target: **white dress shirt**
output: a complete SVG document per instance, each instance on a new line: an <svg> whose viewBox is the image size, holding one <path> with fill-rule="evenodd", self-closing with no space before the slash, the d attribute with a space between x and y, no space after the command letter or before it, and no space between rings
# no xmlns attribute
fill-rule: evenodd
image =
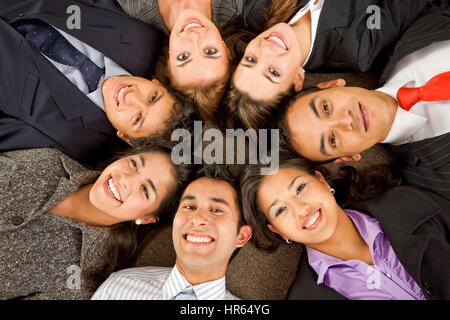
<svg viewBox="0 0 450 320"><path fill-rule="evenodd" d="M446 133L450 131L450 100L445 100L441 101L418 101L408 112L398 106L396 114L390 131L386 139L381 142L395 145L417 141L437 136ZM445 72L450 71L450 40L434 43L404 57L396 64L394 69L384 86L376 90L386 93L397 100L397 91L402 87L418 87L423 85L436 75Z"/></svg>
<svg viewBox="0 0 450 320"><path fill-rule="evenodd" d="M325 0L319 0L315 3L316 0L310 0L304 7L300 9L288 23L290 25L292 25L305 15L309 10L311 13L311 45L310 50L306 59L303 66L307 63L311 54L316 36L320 15Z"/></svg>
<svg viewBox="0 0 450 320"><path fill-rule="evenodd" d="M171 300L183 290L193 290L198 300L240 300L226 289L226 283L225 276L219 279L192 286L182 275L176 266L172 268L164 267L142 267L125 269L111 274L107 280L99 287L90 300Z"/></svg>

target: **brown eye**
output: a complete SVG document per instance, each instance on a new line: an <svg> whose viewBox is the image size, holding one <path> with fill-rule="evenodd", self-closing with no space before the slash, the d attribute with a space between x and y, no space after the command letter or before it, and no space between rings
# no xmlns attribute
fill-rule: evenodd
<svg viewBox="0 0 450 320"><path fill-rule="evenodd" d="M133 124L133 125L137 125L140 121L142 118L142 113L139 113Z"/></svg>
<svg viewBox="0 0 450 320"><path fill-rule="evenodd" d="M334 134L332 134L331 136L330 134L329 141L329 142L332 148L336 148L336 140Z"/></svg>
<svg viewBox="0 0 450 320"><path fill-rule="evenodd" d="M188 59L190 55L187 53L182 53L180 54L175 58L179 61L184 61Z"/></svg>
<svg viewBox="0 0 450 320"><path fill-rule="evenodd" d="M276 77L280 77L280 73L274 69L273 68L269 68L269 72L272 76Z"/></svg>
<svg viewBox="0 0 450 320"><path fill-rule="evenodd" d="M144 185L142 185L144 194L147 200L149 199L149 196L147 187Z"/></svg>
<svg viewBox="0 0 450 320"><path fill-rule="evenodd" d="M253 64L257 62L258 61L254 58L249 56L245 56L244 59L246 62Z"/></svg>
<svg viewBox="0 0 450 320"><path fill-rule="evenodd" d="M130 162L132 166L136 171L137 169L137 163L134 159L130 159Z"/></svg>
<svg viewBox="0 0 450 320"><path fill-rule="evenodd" d="M217 49L213 48L208 48L204 50L204 53L209 56L216 54L218 51Z"/></svg>
<svg viewBox="0 0 450 320"><path fill-rule="evenodd" d="M329 108L326 102L323 102L323 109L326 114L329 114Z"/></svg>

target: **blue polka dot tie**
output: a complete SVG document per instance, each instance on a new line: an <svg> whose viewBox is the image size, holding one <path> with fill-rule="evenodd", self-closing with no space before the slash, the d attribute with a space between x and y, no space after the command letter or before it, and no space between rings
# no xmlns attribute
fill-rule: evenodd
<svg viewBox="0 0 450 320"><path fill-rule="evenodd" d="M27 20L21 20L13 25L24 37L33 46L45 55L56 62L77 68L83 76L88 86L89 93L95 91L98 86L98 82L100 78L104 73L105 69L99 67L86 56L78 50L55 29L48 24L38 19L31 19Z"/></svg>

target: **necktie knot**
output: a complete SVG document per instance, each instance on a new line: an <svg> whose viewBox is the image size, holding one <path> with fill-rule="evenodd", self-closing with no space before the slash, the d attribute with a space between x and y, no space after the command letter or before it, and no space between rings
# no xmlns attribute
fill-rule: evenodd
<svg viewBox="0 0 450 320"><path fill-rule="evenodd" d="M89 93L94 91L97 89L100 78L105 73L105 69L98 66L85 55L77 49L62 35L54 28L50 25L39 19L30 19L26 20L20 20L13 25L24 37L30 44L46 56L56 62L73 67L79 70L85 80L88 87Z"/></svg>
<svg viewBox="0 0 450 320"><path fill-rule="evenodd" d="M420 87L414 87L410 88L404 87L400 88L397 93L397 99L399 103L400 107L408 111L419 101L433 101L450 100L450 71L448 71L437 75L433 77L424 85Z"/></svg>

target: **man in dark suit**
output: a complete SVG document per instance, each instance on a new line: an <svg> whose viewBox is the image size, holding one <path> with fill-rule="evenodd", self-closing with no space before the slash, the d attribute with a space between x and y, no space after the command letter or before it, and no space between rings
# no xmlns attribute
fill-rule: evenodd
<svg viewBox="0 0 450 320"><path fill-rule="evenodd" d="M15 1L6 0L0 2L0 35L3 49L0 54L0 151L40 147L55 147L81 162L89 162L96 159L101 146L118 136L128 142L130 138L148 136L165 129L175 113L179 113L174 96L156 80L151 81L143 78L151 74L157 58L159 46L159 34L149 26L122 13L113 0ZM70 6L78 8L80 27L74 29L68 21L74 11L67 10ZM78 67L79 56L83 57L81 61L86 61L82 68ZM102 72L87 72L91 69L102 69ZM72 64L63 61L73 60ZM56 33L57 38L51 36Z"/></svg>

